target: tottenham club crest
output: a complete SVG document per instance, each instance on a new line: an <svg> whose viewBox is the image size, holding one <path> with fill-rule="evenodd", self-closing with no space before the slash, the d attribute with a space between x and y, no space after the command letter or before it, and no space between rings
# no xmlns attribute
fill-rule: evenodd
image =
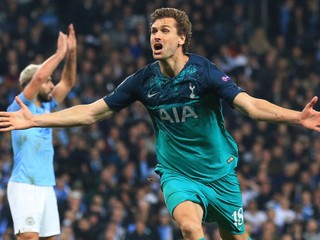
<svg viewBox="0 0 320 240"><path fill-rule="evenodd" d="M192 85L192 83L189 84L189 88L191 91L190 98L193 99L197 96L194 94L195 85Z"/></svg>

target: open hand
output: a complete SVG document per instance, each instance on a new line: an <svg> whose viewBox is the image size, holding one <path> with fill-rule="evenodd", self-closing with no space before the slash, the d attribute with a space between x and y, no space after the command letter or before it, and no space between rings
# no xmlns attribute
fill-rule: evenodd
<svg viewBox="0 0 320 240"><path fill-rule="evenodd" d="M317 111L313 109L318 100L318 97L314 97L305 107L302 112L301 121L301 125L305 127L306 128L320 132L320 112Z"/></svg>
<svg viewBox="0 0 320 240"><path fill-rule="evenodd" d="M64 56L66 55L68 48L68 36L65 34L61 32L59 32L59 34L57 42L57 52L59 52Z"/></svg>
<svg viewBox="0 0 320 240"><path fill-rule="evenodd" d="M33 126L33 116L31 112L25 104L21 101L19 97L15 97L15 99L21 108L19 111L13 112L0 112L0 132L2 132L21 129L25 129L29 128Z"/></svg>
<svg viewBox="0 0 320 240"><path fill-rule="evenodd" d="M69 27L69 33L67 41L68 47L68 51L72 54L76 54L76 49L77 43L76 39L75 32L73 24L70 24Z"/></svg>

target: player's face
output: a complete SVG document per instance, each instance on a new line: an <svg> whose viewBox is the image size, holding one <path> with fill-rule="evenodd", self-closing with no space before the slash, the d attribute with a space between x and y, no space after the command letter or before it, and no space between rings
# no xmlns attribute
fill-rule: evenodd
<svg viewBox="0 0 320 240"><path fill-rule="evenodd" d="M172 18L162 18L164 19L159 19L155 21L151 27L150 42L153 53L154 58L158 60L164 60L171 57L175 55L177 51L182 51L182 46L185 40L185 36L179 36L177 32L176 24L176 20Z"/></svg>
<svg viewBox="0 0 320 240"><path fill-rule="evenodd" d="M54 87L54 85L51 79L52 78L48 78L42 85L38 94L38 100L42 102L47 102L51 101L52 97L52 91Z"/></svg>

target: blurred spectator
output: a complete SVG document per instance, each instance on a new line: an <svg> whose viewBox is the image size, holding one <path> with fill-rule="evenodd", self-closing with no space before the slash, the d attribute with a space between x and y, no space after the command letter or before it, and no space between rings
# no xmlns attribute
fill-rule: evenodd
<svg viewBox="0 0 320 240"><path fill-rule="evenodd" d="M262 210L259 210L257 206L257 204L255 200L251 200L248 205L247 209L245 209L244 213L244 217L247 222L250 223L251 228L251 232L253 236L257 236L260 232L264 223L267 221L267 217L266 213Z"/></svg>
<svg viewBox="0 0 320 240"><path fill-rule="evenodd" d="M145 240L154 239L152 235L152 230L147 227L146 220L142 218L137 217L135 221L134 227L133 225L131 230L129 227L127 235L125 239L128 240Z"/></svg>
<svg viewBox="0 0 320 240"><path fill-rule="evenodd" d="M269 220L263 224L261 233L257 238L257 239L266 240L280 240L279 233L276 226L273 221Z"/></svg>
<svg viewBox="0 0 320 240"><path fill-rule="evenodd" d="M320 239L319 223L318 222L316 219L309 219L307 222L306 229L303 234L303 239L308 240L315 240Z"/></svg>
<svg viewBox="0 0 320 240"><path fill-rule="evenodd" d="M171 220L171 217L167 209L166 208L162 208L161 210L160 208L159 219L159 226L157 227L158 233L158 239L161 240L171 240L176 239L174 236L174 228L172 224L169 223L173 220Z"/></svg>

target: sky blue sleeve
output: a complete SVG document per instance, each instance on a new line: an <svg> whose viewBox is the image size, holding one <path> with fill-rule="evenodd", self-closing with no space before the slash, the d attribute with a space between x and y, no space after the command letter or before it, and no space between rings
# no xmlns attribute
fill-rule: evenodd
<svg viewBox="0 0 320 240"><path fill-rule="evenodd" d="M21 92L18 96L25 105L26 105L29 109L31 105L34 105L34 101L32 100L26 99L23 92ZM20 107L16 101L15 99L9 106L7 110L10 112L12 112L20 110ZM51 98L53 99L49 102L43 104L49 104L49 109L50 111L57 107L58 105L58 104L54 98Z"/></svg>
<svg viewBox="0 0 320 240"><path fill-rule="evenodd" d="M16 101L17 100L13 100L13 101L9 106L7 110L8 112L12 112L20 110L20 107ZM22 91L18 96L25 105L29 107L33 102L34 101L30 100L26 99Z"/></svg>

